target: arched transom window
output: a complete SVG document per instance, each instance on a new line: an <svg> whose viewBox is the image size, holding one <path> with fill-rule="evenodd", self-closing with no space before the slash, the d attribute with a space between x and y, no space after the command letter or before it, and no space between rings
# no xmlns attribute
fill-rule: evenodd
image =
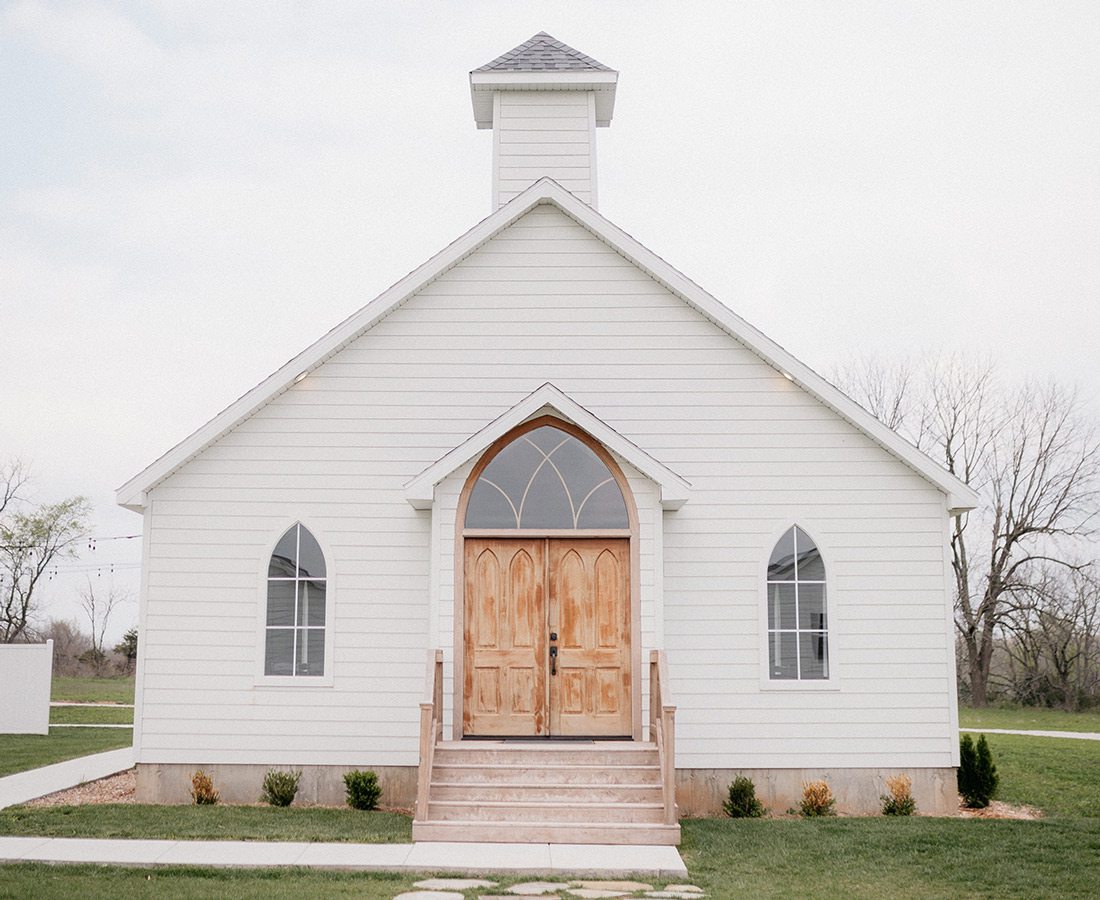
<svg viewBox="0 0 1100 900"><path fill-rule="evenodd" d="M592 448L571 433L550 425L543 425L520 435L496 454L480 474L470 495L465 522L467 528L505 529L624 529L629 527L626 503L614 474Z"/></svg>
<svg viewBox="0 0 1100 900"><path fill-rule="evenodd" d="M323 676L325 668L326 586L327 582L325 558L317 541L308 529L296 523L279 540L270 558L267 583L267 606L264 674L271 676Z"/></svg>
<svg viewBox="0 0 1100 900"><path fill-rule="evenodd" d="M770 678L774 680L823 680L829 678L828 627L826 603L825 567L820 552L812 539L799 526L792 526L778 541L770 556L767 575L767 598L769 665Z"/></svg>

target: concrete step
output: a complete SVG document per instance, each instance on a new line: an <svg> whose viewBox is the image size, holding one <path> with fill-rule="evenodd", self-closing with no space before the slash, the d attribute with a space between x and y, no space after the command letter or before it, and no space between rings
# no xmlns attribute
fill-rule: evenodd
<svg viewBox="0 0 1100 900"><path fill-rule="evenodd" d="M512 783L502 781L491 783L450 782L441 780L432 782L430 788L431 801L458 800L488 802L506 802L511 801L557 803L587 802L594 803L662 803L662 785L654 783L646 784L614 783L558 784L547 781Z"/></svg>
<svg viewBox="0 0 1100 900"><path fill-rule="evenodd" d="M530 822L526 823L457 820L444 822L412 822L412 840L417 841L482 842L493 843L548 843L626 845L677 845L680 841L680 826L657 824L618 824L584 825L547 822Z"/></svg>
<svg viewBox="0 0 1100 900"><path fill-rule="evenodd" d="M654 745L623 744L581 745L526 745L465 742L460 744L450 743L440 744L435 751L435 761L440 765L481 763L495 765L501 764L539 766L556 765L591 766L656 765L659 759Z"/></svg>
<svg viewBox="0 0 1100 900"><path fill-rule="evenodd" d="M440 764L433 765L433 779L441 782L475 784L491 784L498 783L546 785L631 784L660 785L660 770L658 765L605 766L556 764L534 766L523 764L504 763L500 764L478 763Z"/></svg>
<svg viewBox="0 0 1100 900"><path fill-rule="evenodd" d="M663 802L573 802L557 803L545 801L491 801L482 799L470 800L437 800L430 793L428 821L469 821L574 823L581 824L609 823L660 824L663 819Z"/></svg>

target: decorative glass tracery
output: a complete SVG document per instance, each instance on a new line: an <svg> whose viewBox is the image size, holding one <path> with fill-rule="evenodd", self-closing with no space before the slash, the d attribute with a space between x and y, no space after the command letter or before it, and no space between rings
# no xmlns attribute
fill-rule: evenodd
<svg viewBox="0 0 1100 900"><path fill-rule="evenodd" d="M769 666L770 678L774 680L824 680L829 678L828 629L824 562L814 541L798 526L792 526L778 541L770 556L767 575Z"/></svg>
<svg viewBox="0 0 1100 900"><path fill-rule="evenodd" d="M265 675L282 676L323 676L325 664L326 589L326 566L323 553L311 531L297 523L282 536L270 558L267 585L267 607L265 645Z"/></svg>
<svg viewBox="0 0 1100 900"><path fill-rule="evenodd" d="M629 524L625 500L613 473L592 448L574 435L551 425L543 425L521 435L500 450L479 475L470 496L465 522L467 528L511 529L627 529Z"/></svg>

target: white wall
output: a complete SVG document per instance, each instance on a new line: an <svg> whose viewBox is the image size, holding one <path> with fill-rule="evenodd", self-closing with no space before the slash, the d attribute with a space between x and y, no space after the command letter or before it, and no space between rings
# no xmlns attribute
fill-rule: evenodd
<svg viewBox="0 0 1100 900"><path fill-rule="evenodd" d="M550 177L588 204L596 206L596 152L595 96L593 92L567 91L502 91L494 94L493 186L495 210L543 177Z"/></svg>
<svg viewBox="0 0 1100 900"><path fill-rule="evenodd" d="M0 644L0 734L48 734L52 672L53 640L40 644Z"/></svg>
<svg viewBox="0 0 1100 900"><path fill-rule="evenodd" d="M432 512L412 510L401 489L406 482L547 381L692 483L692 497L682 509L663 514L663 561L655 555L642 586L665 604L642 621L645 640L666 646L678 719L678 764L683 767L872 766L951 766L955 749L952 638L945 591L944 495L559 211L540 205L152 491L139 761L415 765L425 649L450 628L447 527L432 535ZM277 537L298 518L308 523L330 551L336 627L332 686L257 687L257 637L264 601L263 567ZM836 615L831 640L836 689L761 689L764 564L775 536L795 521L807 529L825 553Z"/></svg>

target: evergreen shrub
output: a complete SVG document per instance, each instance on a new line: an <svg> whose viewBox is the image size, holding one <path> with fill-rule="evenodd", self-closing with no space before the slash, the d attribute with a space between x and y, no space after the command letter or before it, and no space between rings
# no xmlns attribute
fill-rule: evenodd
<svg viewBox="0 0 1100 900"><path fill-rule="evenodd" d="M365 810L374 810L383 790L378 783L377 774L372 770L352 770L343 775L346 788L346 796L347 804L354 809Z"/></svg>
<svg viewBox="0 0 1100 900"><path fill-rule="evenodd" d="M286 807L292 803L296 795L301 777L301 771L282 771L271 769L266 774L263 781L261 800L273 806Z"/></svg>
<svg viewBox="0 0 1100 900"><path fill-rule="evenodd" d="M995 765L984 734L980 735L976 745L969 734L964 734L960 740L960 764L957 777L959 792L968 808L986 808L995 794L999 781Z"/></svg>
<svg viewBox="0 0 1100 900"><path fill-rule="evenodd" d="M752 818L764 816L763 806L755 794L755 787L752 780L744 776L738 776L728 787L728 799L722 804L726 814L732 818Z"/></svg>

